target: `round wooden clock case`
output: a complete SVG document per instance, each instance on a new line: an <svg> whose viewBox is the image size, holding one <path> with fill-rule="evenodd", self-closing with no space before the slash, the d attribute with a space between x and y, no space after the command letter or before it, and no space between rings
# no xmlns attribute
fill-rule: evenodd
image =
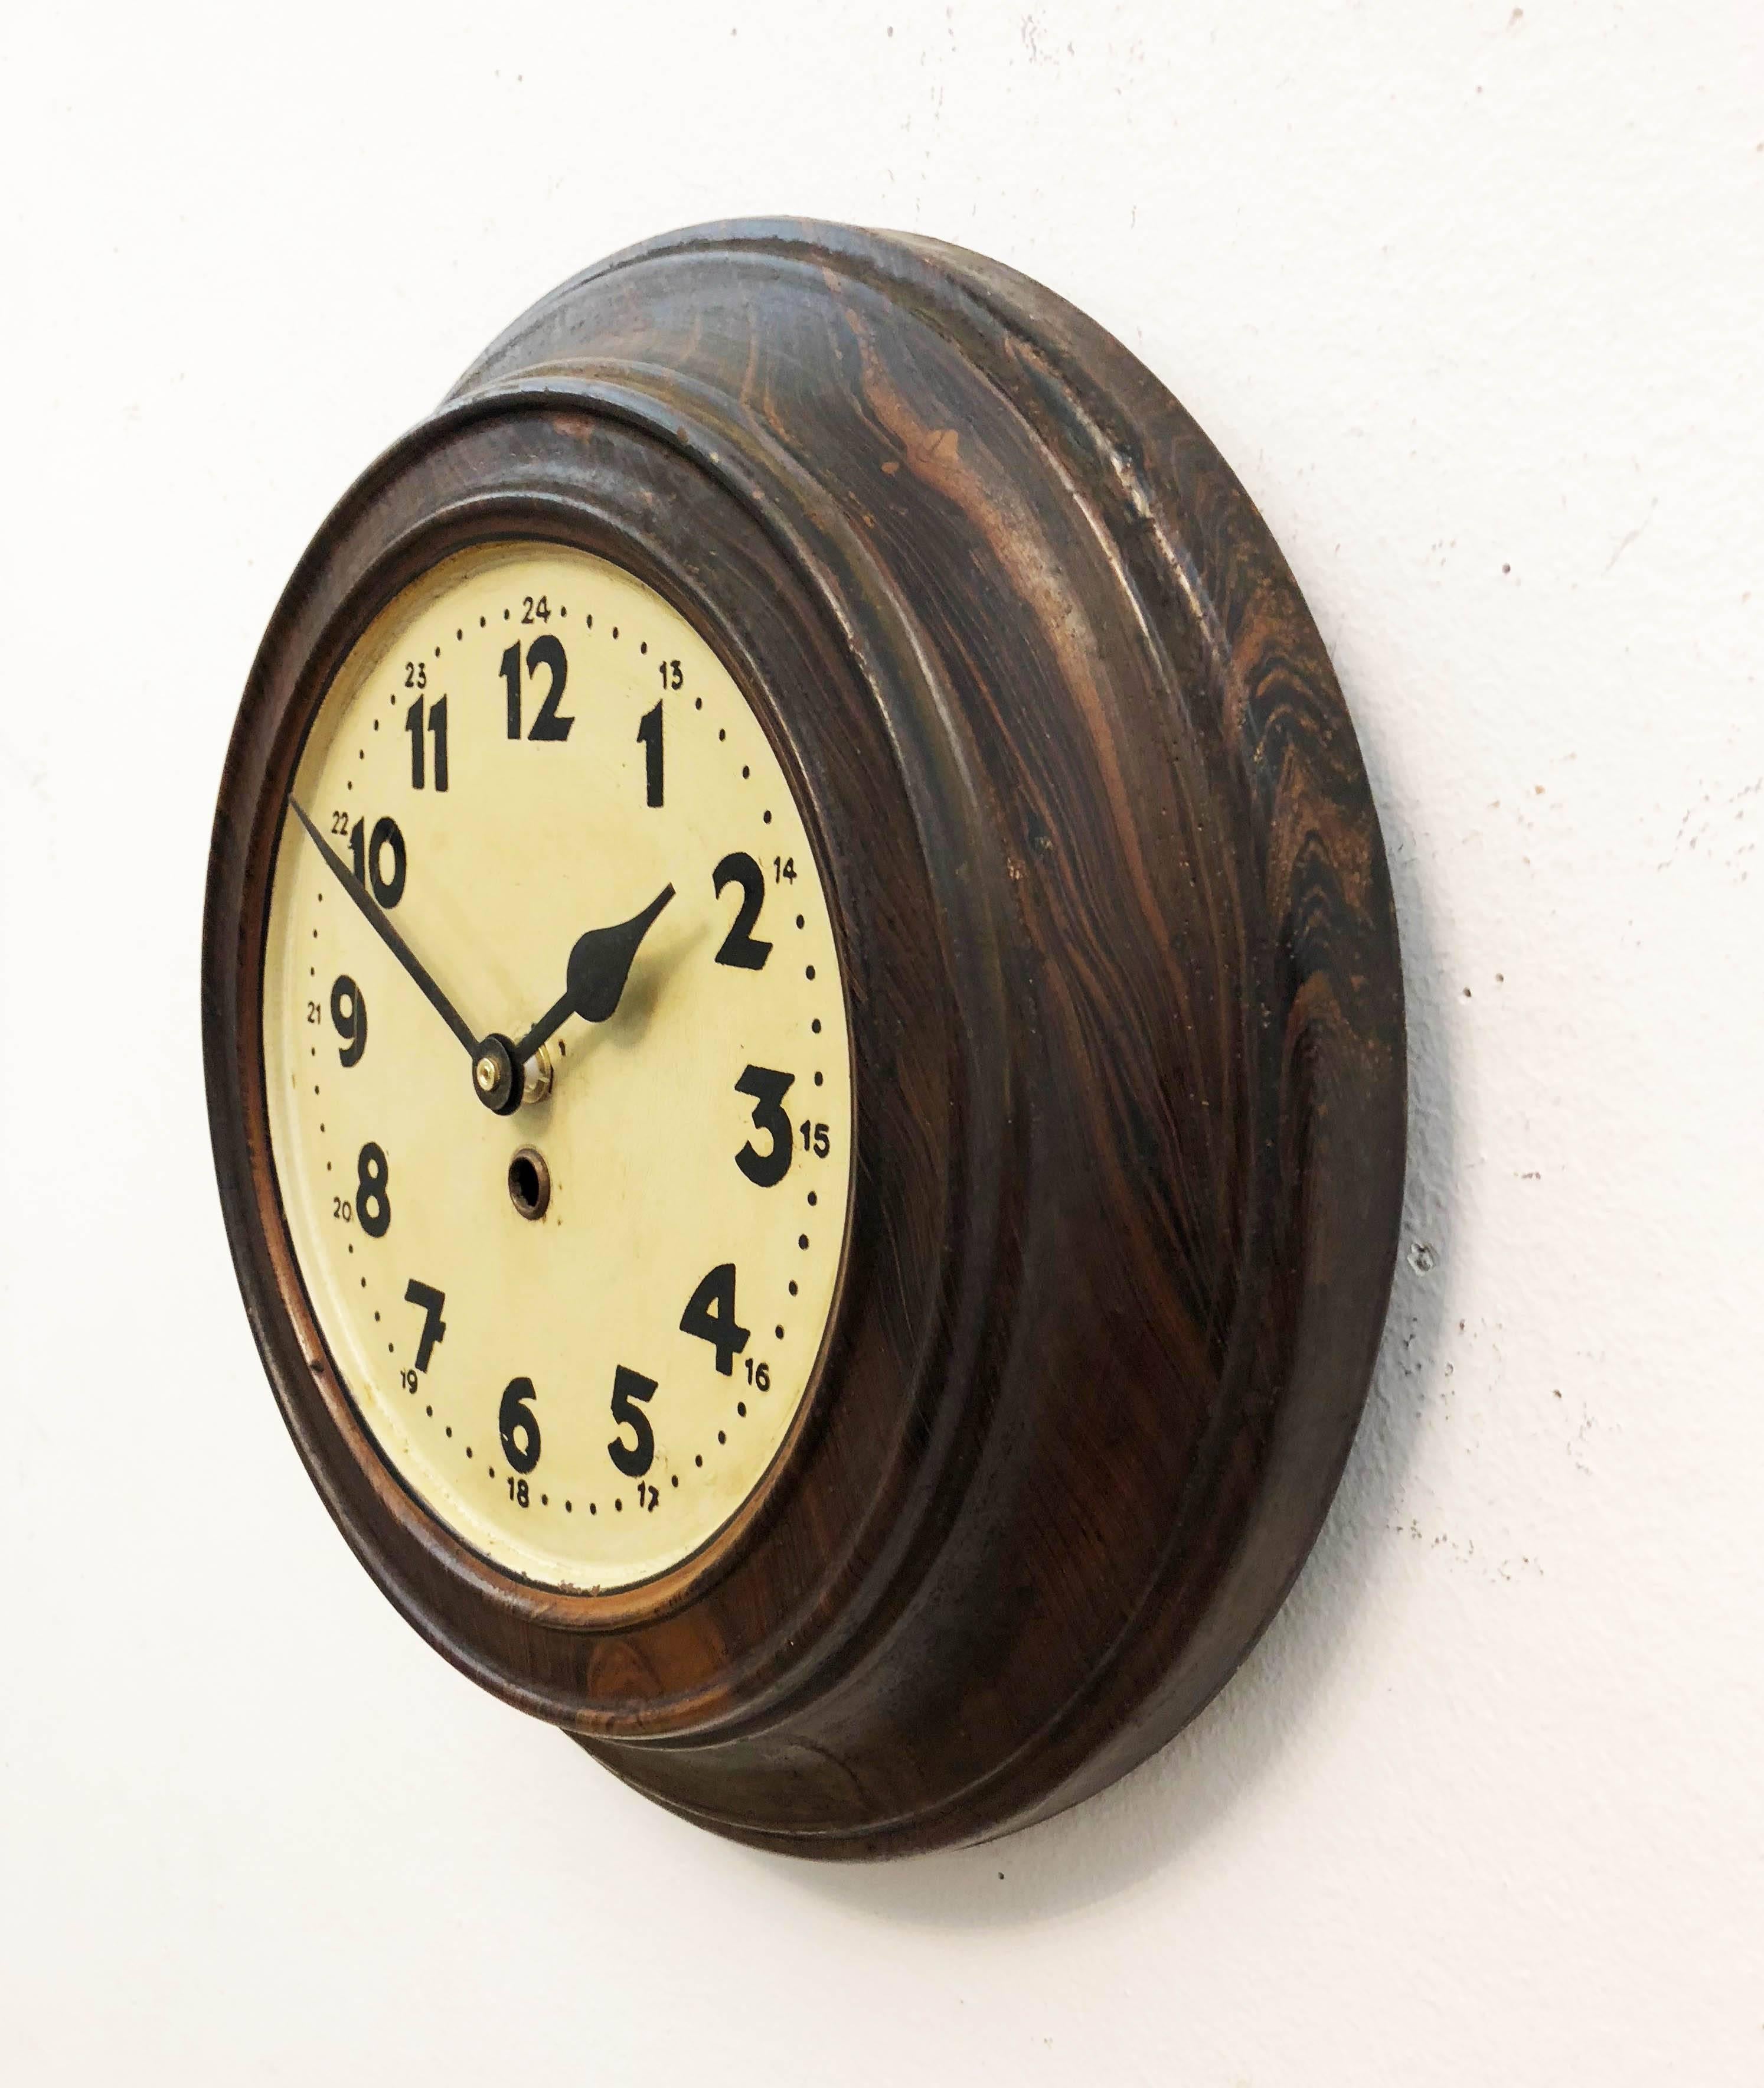
<svg viewBox="0 0 1764 2088"><path fill-rule="evenodd" d="M629 1783L692 1821L757 1845L820 1858L887 1855L998 1834L1074 1803L1160 1747L1221 1687L1277 1607L1321 1525L1365 1399L1392 1273L1403 1165L1405 1061L1398 945L1382 842L1352 726L1313 621L1256 509L1206 437L1146 369L1083 314L1018 274L938 242L813 223L751 221L675 233L601 263L536 305L341 500L289 581L248 682L220 791L204 925L203 1018L212 1139L233 1258L266 1368L305 1466L363 1564L415 1628L485 1687L564 1730ZM777 1445L719 1527L649 1577L582 1585L500 1556L389 1456L303 1272L266 1097L266 973L276 870L314 722L370 630L445 563L526 547L601 562L675 615L757 721L824 892L848 1040L849 1197L821 1344ZM579 1397L602 1414L614 1361L581 1324ZM633 1281L677 1318L677 1273L661 1248ZM475 873L493 890L509 864L490 849ZM415 881L397 918L417 935Z"/></svg>

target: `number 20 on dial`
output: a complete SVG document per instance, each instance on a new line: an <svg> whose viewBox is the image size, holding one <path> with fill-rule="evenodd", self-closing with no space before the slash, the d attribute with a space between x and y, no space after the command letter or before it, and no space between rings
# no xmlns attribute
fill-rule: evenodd
<svg viewBox="0 0 1764 2088"><path fill-rule="evenodd" d="M668 1572L704 1545L759 1487L796 1422L826 1331L847 1227L852 1135L848 1040L838 949L812 842L783 766L736 682L696 631L647 584L586 552L508 542L459 554L395 600L352 651L320 707L296 772L271 881L263 1016L271 1158L301 1275L332 1358L366 1427L399 1479L464 1542L508 1572L560 1591L617 1590Z"/></svg>

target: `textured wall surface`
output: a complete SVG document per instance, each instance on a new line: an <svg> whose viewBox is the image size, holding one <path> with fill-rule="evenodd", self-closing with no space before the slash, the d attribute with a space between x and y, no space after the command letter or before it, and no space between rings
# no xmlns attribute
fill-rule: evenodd
<svg viewBox="0 0 1764 2088"><path fill-rule="evenodd" d="M22 8L0 28L0 212L7 301L0 717L0 2022L9 2081L661 2080L1245 2084L1742 2084L1764 2078L1764 15L1737 1L1462 0L795 4L203 6ZM927 230L992 251L1083 304L1148 360L1232 458L1285 547L1333 650L1364 743L1394 860L1412 1017L1412 1158L1403 1265L1369 1413L1322 1542L1278 1622L1224 1696L1167 1752L1097 1803L1014 1842L878 1872L826 1872L725 1847L643 1806L549 1732L482 1696L416 1641L355 1566L304 1478L263 1384L229 1268L207 1156L195 1010L201 886L214 789L239 687L280 583L336 493L528 301L578 266L647 233L710 216L778 208Z"/></svg>

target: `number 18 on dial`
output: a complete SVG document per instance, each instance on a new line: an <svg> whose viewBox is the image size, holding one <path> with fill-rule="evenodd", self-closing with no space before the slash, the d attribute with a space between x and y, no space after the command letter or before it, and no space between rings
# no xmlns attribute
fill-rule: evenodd
<svg viewBox="0 0 1764 2088"><path fill-rule="evenodd" d="M850 1055L839 952L813 845L783 764L734 679L690 623L632 573L578 550L515 541L459 554L398 597L354 647L319 708L296 772L272 875L262 1014L271 1158L293 1249L317 1323L361 1418L399 1481L463 1542L509 1573L558 1591L629 1589L687 1561L759 1491L798 1418L828 1324L844 1243L852 1170Z"/></svg>

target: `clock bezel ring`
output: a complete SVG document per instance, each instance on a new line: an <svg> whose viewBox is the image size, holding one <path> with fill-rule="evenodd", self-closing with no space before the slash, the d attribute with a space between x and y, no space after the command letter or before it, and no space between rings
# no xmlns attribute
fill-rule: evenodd
<svg viewBox="0 0 1764 2088"><path fill-rule="evenodd" d="M235 1166L222 1183L229 1221L250 1189L255 1217L230 1231L264 1359L305 1463L352 1545L397 1607L451 1659L510 1701L583 1731L630 1735L698 1729L730 1703L730 1667L699 1690L673 1685L658 1704L596 1715L587 1679L534 1683L531 1662L487 1662L480 1650L497 1610L546 1635L603 1639L656 1627L706 1598L764 1542L826 1425L829 1376L838 1370L850 1296L851 1257L868 1179L866 1110L878 1088L854 1064L854 1189L833 1307L797 1414L762 1479L734 1515L678 1567L622 1590L578 1594L542 1587L498 1567L446 1528L411 1491L374 1445L324 1340L288 1241L284 1213L240 1159L266 1152L258 1015L248 990L237 1017L245 1058L209 1068L217 1155L230 1143ZM797 796L829 896L856 1059L863 1025L852 999L852 884L839 850L828 845L824 779L810 775L795 730L771 694L775 677L660 548L639 534L635 507L618 520L593 507L579 482L562 492L521 482L494 490L474 464L468 495L450 492L390 535L372 526L400 486L450 482L450 450L505 419L570 434L550 464L568 467L598 440L638 440L653 464L708 494L737 535L776 558L775 540L743 503L689 456L570 386L508 392L436 414L364 476L315 540L313 558L340 557L340 521L373 543L343 588L298 571L259 651L228 765L230 786L249 757L257 817L244 835L220 834L211 888L236 880L241 929L256 918L256 935L211 983L234 999L260 967L274 828L305 738L334 675L374 617L441 560L485 542L523 541L575 547L623 565L668 598L717 651L766 730ZM839 1548L863 1575L873 1570L853 1534L872 1517L910 1522L899 1502L924 1464L913 1414L921 1373L899 1357L899 1396L886 1471L844 1489L854 1514ZM837 644L818 593L793 575L799 635ZM774 1685L804 1667L801 1647L785 1662L762 1646L754 1662ZM822 1610L850 1624L852 1590L820 1589ZM948 917L927 897L920 919L929 939ZM463 1611L435 1595L449 1581L472 1591ZM940 1243L939 1259L972 1244L972 1234ZM241 1064L255 1065L249 1097L237 1085Z"/></svg>

